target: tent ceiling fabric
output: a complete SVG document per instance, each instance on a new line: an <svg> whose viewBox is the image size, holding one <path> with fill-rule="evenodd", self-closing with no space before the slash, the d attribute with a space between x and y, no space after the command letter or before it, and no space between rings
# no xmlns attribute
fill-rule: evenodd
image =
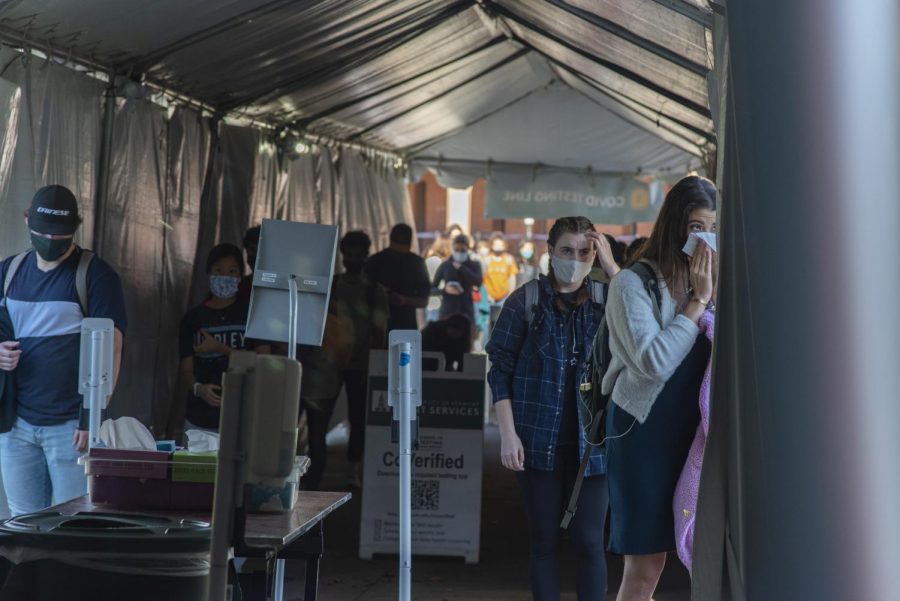
<svg viewBox="0 0 900 601"><path fill-rule="evenodd" d="M673 146L672 153L706 154L715 143L708 105L706 76L714 64L709 49L711 13L707 0L322 0L302 3L290 0L155 0L151 2L112 0L10 0L0 3L0 36L10 44L27 45L114 68L119 74L137 76L226 112L236 112L268 123L408 154L456 136L466 127L505 110L515 111L518 100L537 94L553 79L573 90L569 96L596 108L596 119L622 119L618 127L642 129Z"/></svg>
<svg viewBox="0 0 900 601"><path fill-rule="evenodd" d="M604 113L608 111L584 95L563 84L557 82L532 93L507 109L489 117L451 137L432 146L423 153L433 157L465 157L469 160L533 164L543 162L547 155L557 157L554 166L581 169L590 167L595 171L633 172L637 169L652 171L696 167L696 157L639 127L619 118L597 118L598 112ZM604 140L603 146L597 147L597 140ZM532 124L527 128L521 127L522 122Z"/></svg>

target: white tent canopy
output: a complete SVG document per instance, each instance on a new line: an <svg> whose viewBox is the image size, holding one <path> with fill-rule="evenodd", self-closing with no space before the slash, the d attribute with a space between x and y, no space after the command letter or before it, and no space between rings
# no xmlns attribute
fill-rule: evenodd
<svg viewBox="0 0 900 601"><path fill-rule="evenodd" d="M413 163L434 169L442 184L454 187L468 187L474 178L490 176L489 164L518 164L529 171L533 165L541 164L575 170L590 169L598 173L684 172L698 167L700 162L698 157L615 114L581 92L550 78L541 84L522 99L442 140L417 152Z"/></svg>

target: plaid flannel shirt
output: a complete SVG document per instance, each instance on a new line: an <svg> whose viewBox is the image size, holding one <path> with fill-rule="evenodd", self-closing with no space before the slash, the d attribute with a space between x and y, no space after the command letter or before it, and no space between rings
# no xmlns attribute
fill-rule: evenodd
<svg viewBox="0 0 900 601"><path fill-rule="evenodd" d="M486 349L491 361L488 379L494 402L505 399L511 400L516 431L524 446L526 467L543 471L552 471L566 388L566 319L555 306L555 292L548 278L542 275L539 281L541 308L529 329L528 315L532 308L526 308L524 288L517 289L505 302ZM582 346L582 362L576 366L576 393L585 373L593 341L603 315L603 309L589 301L580 306L575 317L576 339ZM587 476L606 473L605 456L594 446L586 472ZM580 406L578 416L581 433L579 440L579 456L584 457L586 442L584 416Z"/></svg>

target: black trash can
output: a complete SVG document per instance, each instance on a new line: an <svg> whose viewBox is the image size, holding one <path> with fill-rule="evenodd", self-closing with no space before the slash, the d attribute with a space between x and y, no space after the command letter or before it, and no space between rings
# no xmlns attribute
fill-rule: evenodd
<svg viewBox="0 0 900 601"><path fill-rule="evenodd" d="M0 601L198 601L205 600L209 568L210 524L203 522L134 514L84 513L67 516L54 512L41 512L17 517L0 524L0 554L5 559L0 581L4 583L0 595Z"/></svg>

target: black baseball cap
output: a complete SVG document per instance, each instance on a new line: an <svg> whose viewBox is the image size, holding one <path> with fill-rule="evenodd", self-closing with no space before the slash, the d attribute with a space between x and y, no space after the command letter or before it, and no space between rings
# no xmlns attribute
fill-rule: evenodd
<svg viewBox="0 0 900 601"><path fill-rule="evenodd" d="M28 223L31 230L42 234L70 236L74 234L81 222L78 212L78 203L73 193L66 187L59 185L49 185L38 190L33 197L28 217Z"/></svg>

